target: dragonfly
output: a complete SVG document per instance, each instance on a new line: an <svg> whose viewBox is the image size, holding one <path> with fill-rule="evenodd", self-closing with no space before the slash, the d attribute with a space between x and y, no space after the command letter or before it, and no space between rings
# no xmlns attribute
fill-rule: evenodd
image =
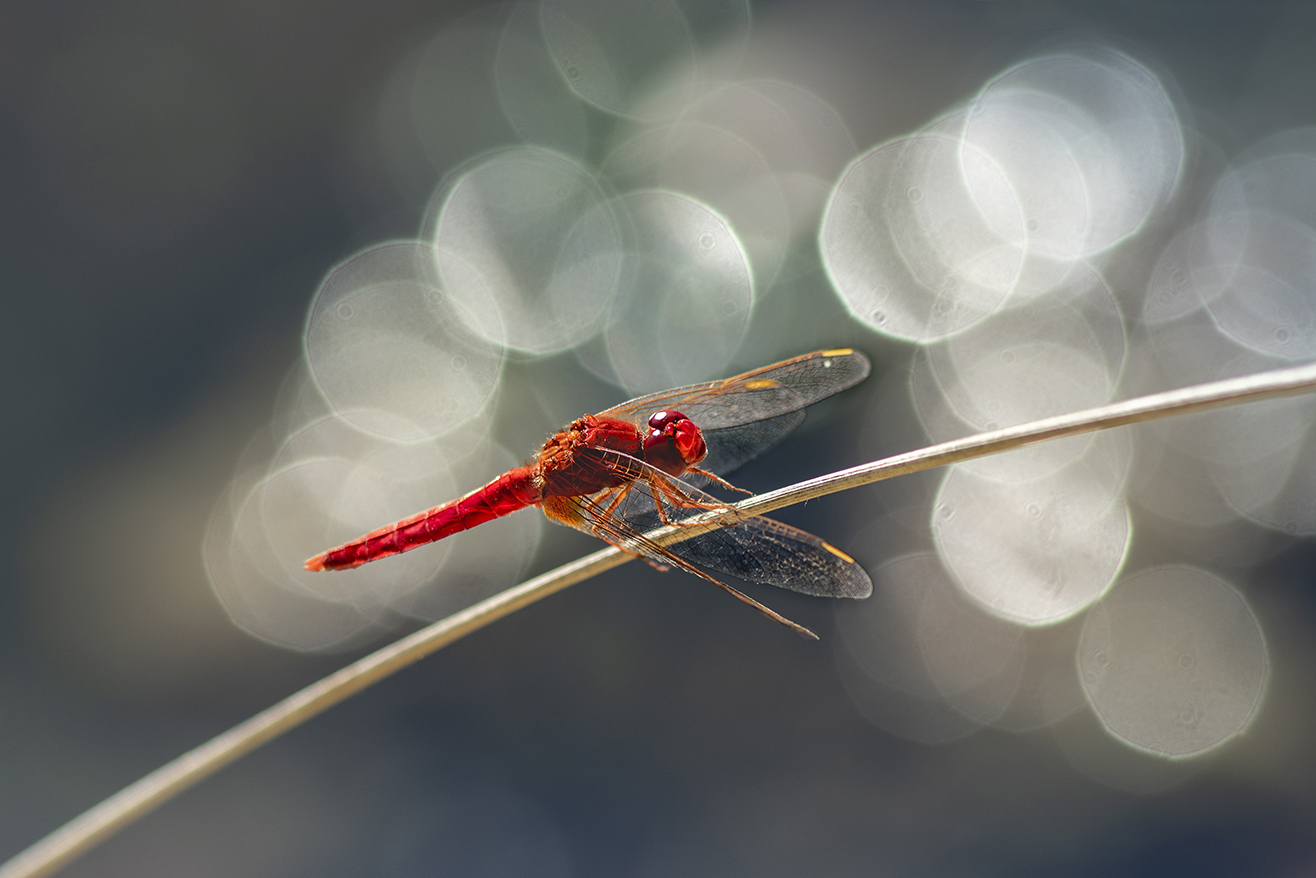
<svg viewBox="0 0 1316 878"><path fill-rule="evenodd" d="M861 352L835 348L803 355L732 377L641 396L597 414L580 417L549 438L529 464L511 470L469 494L381 528L305 561L307 570L344 570L413 549L530 506L538 506L550 520L589 533L661 570L678 568L704 579L802 635L817 639L815 634L716 577L713 572L824 598L865 598L872 593L871 579L851 556L814 535L766 517L747 514L701 490L710 484L747 494L721 477L775 445L803 421L805 407L859 383L869 374L870 363ZM675 542L663 544L648 534L663 526L673 527Z"/></svg>

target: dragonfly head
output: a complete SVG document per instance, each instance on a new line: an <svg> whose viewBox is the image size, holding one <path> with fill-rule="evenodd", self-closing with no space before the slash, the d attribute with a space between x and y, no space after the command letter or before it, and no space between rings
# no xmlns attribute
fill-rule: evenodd
<svg viewBox="0 0 1316 878"><path fill-rule="evenodd" d="M675 411L659 411L651 416L648 422L650 430L644 441L644 459L652 466L670 475L678 476L704 459L707 453L707 448L699 427L682 413Z"/></svg>

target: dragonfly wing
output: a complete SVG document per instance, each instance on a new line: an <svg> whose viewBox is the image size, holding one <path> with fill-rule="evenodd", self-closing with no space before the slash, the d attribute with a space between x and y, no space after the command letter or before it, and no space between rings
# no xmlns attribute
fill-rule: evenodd
<svg viewBox="0 0 1316 878"><path fill-rule="evenodd" d="M851 557L812 534L761 516L745 516L728 526L690 524L712 509L726 509L726 504L683 481L665 475L630 456L602 449L590 449L588 454L604 460L624 458L611 464L641 474L626 486L579 499L582 518L589 524L581 529L603 536L602 529L616 536L603 538L654 563L664 564L664 551L707 570L816 596L861 598L871 595L872 583L866 572ZM662 497L664 515L669 522L686 522L687 539L660 549L642 538L642 534L661 525L654 496L657 485L679 492L674 502L670 492L657 488Z"/></svg>
<svg viewBox="0 0 1316 878"><path fill-rule="evenodd" d="M776 417L722 429L703 431L709 453L699 465L702 469L721 475L731 472L780 442L804 420L803 410L796 410ZM701 485L710 481L694 473L682 478L692 483Z"/></svg>
<svg viewBox="0 0 1316 878"><path fill-rule="evenodd" d="M752 582L772 585L813 596L840 598L866 598L872 594L872 583L866 571L848 555L812 534L762 516L751 516L734 525L705 532L686 541L668 546L669 551L700 567Z"/></svg>
<svg viewBox="0 0 1316 878"><path fill-rule="evenodd" d="M707 382L636 398L599 414L628 421L642 427L646 425L649 416L659 410L679 410L708 432L772 418L798 410L856 384L868 375L871 364L861 352L844 349L811 353L720 381Z"/></svg>

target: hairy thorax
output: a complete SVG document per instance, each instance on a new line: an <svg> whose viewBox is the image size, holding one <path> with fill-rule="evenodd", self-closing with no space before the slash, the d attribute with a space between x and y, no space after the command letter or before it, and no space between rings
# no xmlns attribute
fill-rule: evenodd
<svg viewBox="0 0 1316 878"><path fill-rule="evenodd" d="M621 485L628 480L595 455L591 455L589 449L606 449L637 457L643 453L643 439L635 425L624 421L587 415L572 422L545 442L537 457L535 480L543 496L578 496Z"/></svg>

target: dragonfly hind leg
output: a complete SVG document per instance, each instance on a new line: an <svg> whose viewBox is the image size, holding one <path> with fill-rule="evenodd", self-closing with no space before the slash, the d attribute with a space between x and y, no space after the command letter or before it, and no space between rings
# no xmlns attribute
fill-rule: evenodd
<svg viewBox="0 0 1316 878"><path fill-rule="evenodd" d="M548 518L580 530L584 530L630 556L644 561L659 572L670 571L670 566L661 562L637 547L642 544L638 534L627 534L624 528L611 524L614 520L612 514L625 499L632 488L631 483L615 488L606 490L593 497L548 497L542 504L543 511Z"/></svg>

